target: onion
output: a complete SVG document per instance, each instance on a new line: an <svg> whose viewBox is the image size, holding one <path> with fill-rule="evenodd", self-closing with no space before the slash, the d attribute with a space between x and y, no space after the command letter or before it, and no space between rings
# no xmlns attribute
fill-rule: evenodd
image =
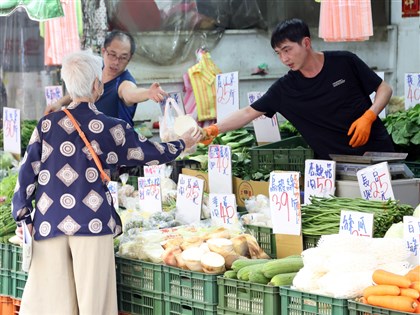
<svg viewBox="0 0 420 315"><path fill-rule="evenodd" d="M197 247L190 247L182 252L181 256L185 264L189 270L193 271L202 272L203 270L201 263L201 259L204 253L202 248Z"/></svg>
<svg viewBox="0 0 420 315"><path fill-rule="evenodd" d="M203 255L201 261L202 268L205 273L210 274L219 274L224 272L225 270L225 261L224 257L217 253L213 252L208 252Z"/></svg>
<svg viewBox="0 0 420 315"><path fill-rule="evenodd" d="M183 115L175 118L174 125L174 130L177 136L181 136L188 131L193 128L192 134L193 134L197 131L198 127L198 126L194 118L188 115Z"/></svg>
<svg viewBox="0 0 420 315"><path fill-rule="evenodd" d="M207 240L207 244L210 250L211 251L220 254L224 257L229 254L230 254L234 253L232 241L230 239L222 238L212 238Z"/></svg>

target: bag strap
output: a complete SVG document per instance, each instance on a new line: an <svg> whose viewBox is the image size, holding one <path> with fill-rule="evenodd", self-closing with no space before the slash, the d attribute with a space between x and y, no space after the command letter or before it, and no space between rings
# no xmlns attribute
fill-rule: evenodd
<svg viewBox="0 0 420 315"><path fill-rule="evenodd" d="M103 169L102 165L96 153L89 142L84 133L81 129L74 117L68 110L69 109L63 109L63 110L70 119L74 126L77 130L80 136L89 150L91 154L98 169L99 169L101 178L104 184L106 184L111 181L109 177L105 172Z"/></svg>

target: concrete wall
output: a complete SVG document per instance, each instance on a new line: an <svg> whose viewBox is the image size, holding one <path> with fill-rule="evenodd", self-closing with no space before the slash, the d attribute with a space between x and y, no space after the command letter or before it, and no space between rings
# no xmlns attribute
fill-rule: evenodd
<svg viewBox="0 0 420 315"><path fill-rule="evenodd" d="M313 46L317 50L348 50L355 53L374 69L385 72L385 79L394 87L394 95L400 96L404 95L404 72L420 72L420 17L401 19L401 1L391 0L391 25L373 30L375 35L365 42L332 43L326 42L319 38L317 29L311 29ZM280 62L270 46L270 35L266 32L254 30L233 30L225 32L219 43L210 52L213 60L223 72L238 71L240 82L239 86L240 100L240 108L248 105L246 97L248 91L264 91L280 76L284 74L287 70ZM176 66L158 66L139 56L135 56L129 67L138 82L142 86L148 86L154 81L159 81L166 91L182 91L183 86L182 75L197 62L194 58ZM136 115L137 120L149 119L156 122L160 113L160 107L153 102L149 101L139 105ZM251 76L252 71L261 63L268 64L269 74L265 76Z"/></svg>

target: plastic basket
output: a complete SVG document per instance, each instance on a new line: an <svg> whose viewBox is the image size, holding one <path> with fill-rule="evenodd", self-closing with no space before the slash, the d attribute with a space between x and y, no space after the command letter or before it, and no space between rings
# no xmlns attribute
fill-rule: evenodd
<svg viewBox="0 0 420 315"><path fill-rule="evenodd" d="M117 286L118 302L118 307L119 311L126 312L130 314L151 315L160 315L165 314L164 307L163 293L155 293L149 292L142 290L135 290L131 288L119 285Z"/></svg>
<svg viewBox="0 0 420 315"><path fill-rule="evenodd" d="M276 238L274 233L273 235L273 231L272 228L268 227L259 226L253 225L244 225L244 226L248 233L254 236L260 246L270 257L275 258L277 257L276 244Z"/></svg>
<svg viewBox="0 0 420 315"><path fill-rule="evenodd" d="M165 279L164 283L165 287L164 293L168 296L170 296L190 301L211 304L218 304L217 285L217 275L212 275L199 272L194 272L169 266L164 266L163 271Z"/></svg>
<svg viewBox="0 0 420 315"><path fill-rule="evenodd" d="M11 291L11 274L10 270L2 269L0 269L0 295L6 295L6 296L10 295Z"/></svg>
<svg viewBox="0 0 420 315"><path fill-rule="evenodd" d="M348 305L349 315L403 315L414 314L412 313L402 312L389 309L382 308L369 305L362 303L357 302L352 300L348 300Z"/></svg>
<svg viewBox="0 0 420 315"><path fill-rule="evenodd" d="M13 302L11 298L7 296L0 296L0 314L3 315L9 315L13 314Z"/></svg>
<svg viewBox="0 0 420 315"><path fill-rule="evenodd" d="M0 270L9 270L11 266L11 246L8 244L4 243L0 243Z"/></svg>
<svg viewBox="0 0 420 315"><path fill-rule="evenodd" d="M171 296L165 295L164 299L165 303L165 314L170 315L212 315L216 314L217 310L217 304L212 304L196 302L187 298L178 298Z"/></svg>
<svg viewBox="0 0 420 315"><path fill-rule="evenodd" d="M314 152L300 135L276 142L260 146L254 147L249 150L251 158L251 167L253 172L258 171L264 173L264 172L269 173L274 170L291 171L297 171L304 175L305 165L305 160L314 158Z"/></svg>
<svg viewBox="0 0 420 315"><path fill-rule="evenodd" d="M280 287L281 307L281 315L310 315L314 314L319 315L349 315L348 307L348 303L346 299L338 299L330 297L294 290L289 287L282 286Z"/></svg>
<svg viewBox="0 0 420 315"><path fill-rule="evenodd" d="M13 298L20 299L22 298L23 293L27 278L27 274L23 272L11 272L11 294L10 294Z"/></svg>
<svg viewBox="0 0 420 315"><path fill-rule="evenodd" d="M317 236L307 235L303 234L303 248L304 250L309 248L313 248L316 247L318 242L321 237L322 236Z"/></svg>
<svg viewBox="0 0 420 315"><path fill-rule="evenodd" d="M164 287L163 265L137 260L130 259L122 257L116 255L115 257L117 272L116 279L117 277L117 283L123 286L139 290L142 290L157 293L163 293Z"/></svg>
<svg viewBox="0 0 420 315"><path fill-rule="evenodd" d="M222 277L218 277L219 299L219 312L223 314L235 314L254 315L258 314L265 315L276 315L280 314L280 303L279 286L270 286L232 279Z"/></svg>
<svg viewBox="0 0 420 315"><path fill-rule="evenodd" d="M12 299L13 307L13 315L18 315L20 310L21 300L19 299Z"/></svg>
<svg viewBox="0 0 420 315"><path fill-rule="evenodd" d="M182 174L182 168L186 168L194 170L200 170L201 168L201 163L197 161L191 160L176 160L168 164L172 166L172 172L170 178L176 183L178 182L179 174Z"/></svg>
<svg viewBox="0 0 420 315"><path fill-rule="evenodd" d="M420 178L420 162L408 162L406 161L405 163L410 170L412 171L415 178Z"/></svg>
<svg viewBox="0 0 420 315"><path fill-rule="evenodd" d="M11 271L16 272L22 272L22 247L14 245L11 245Z"/></svg>

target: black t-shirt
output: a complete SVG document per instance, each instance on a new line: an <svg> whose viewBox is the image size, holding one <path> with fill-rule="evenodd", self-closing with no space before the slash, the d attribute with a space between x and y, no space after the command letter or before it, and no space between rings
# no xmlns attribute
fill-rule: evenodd
<svg viewBox="0 0 420 315"><path fill-rule="evenodd" d="M361 116L372 104L369 95L376 90L383 80L354 54L345 51L324 52L325 61L322 69L318 75L313 78L305 78L300 71L290 71L284 76L277 80L262 97L251 105L257 111L263 112L270 118L277 112L281 114L295 126L320 159L330 159L329 154L339 154L362 155L365 151L394 152L393 143L382 122L378 117L373 124L368 142L361 147L353 148L348 144L351 138L347 133L352 123Z"/></svg>

